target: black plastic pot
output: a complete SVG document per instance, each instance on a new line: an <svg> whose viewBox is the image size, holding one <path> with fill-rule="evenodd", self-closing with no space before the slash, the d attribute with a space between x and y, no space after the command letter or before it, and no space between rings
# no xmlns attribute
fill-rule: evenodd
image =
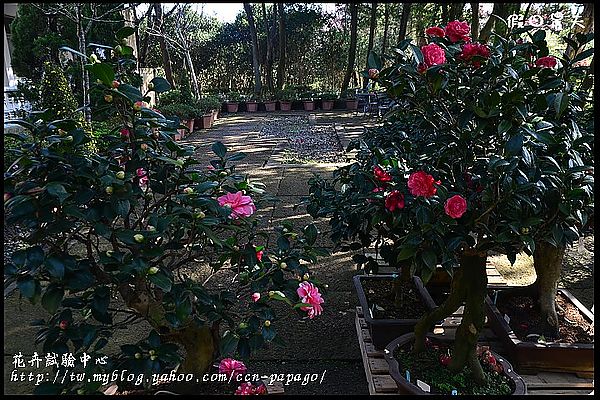
<svg viewBox="0 0 600 400"><path fill-rule="evenodd" d="M406 380L405 376L400 371L400 367L398 361L394 356L395 350L414 340L414 333L408 333L395 339L388 344L385 349L385 358L388 363L390 374L396 383L401 394L426 395L430 395L431 393L423 391L420 387ZM527 393L527 387L523 378L516 374L510 363L501 356L490 350L492 354L502 366L504 375L505 375L514 382L514 389L512 395L523 395ZM436 341L444 341L432 334L427 334L429 338Z"/></svg>
<svg viewBox="0 0 600 400"><path fill-rule="evenodd" d="M367 298L362 285L361 280L390 280L395 279L390 275L358 275L353 278L359 301L363 311L365 321L369 328L373 344L376 349L383 349L390 341L399 336L413 331L414 327L419 320L417 319L377 319L372 317ZM420 278L416 276L412 278L418 293L422 300L427 310L432 310L437 306L425 288Z"/></svg>

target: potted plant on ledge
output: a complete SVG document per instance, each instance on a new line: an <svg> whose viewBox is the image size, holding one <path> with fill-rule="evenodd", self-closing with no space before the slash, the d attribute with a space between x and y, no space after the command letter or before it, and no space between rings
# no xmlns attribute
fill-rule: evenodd
<svg viewBox="0 0 600 400"><path fill-rule="evenodd" d="M263 101L266 113L267 112L272 112L276 110L276 99L273 93L272 93L268 91L263 96Z"/></svg>
<svg viewBox="0 0 600 400"><path fill-rule="evenodd" d="M356 98L356 89L347 89L342 95L342 100L345 100L346 104L346 109L349 110L357 110L358 106L358 101Z"/></svg>
<svg viewBox="0 0 600 400"><path fill-rule="evenodd" d="M248 100L246 102L246 107L248 112L257 112L258 110L258 105L261 99L261 98L260 94L253 93L249 95L247 95Z"/></svg>
<svg viewBox="0 0 600 400"><path fill-rule="evenodd" d="M235 113L238 112L239 102L240 102L242 97L240 93L235 91L231 92L227 95L226 107L227 105L227 111L231 113Z"/></svg>
<svg viewBox="0 0 600 400"><path fill-rule="evenodd" d="M339 97L334 93L324 93L321 95L322 105L322 110L325 111L330 111L333 109L335 100Z"/></svg>
<svg viewBox="0 0 600 400"><path fill-rule="evenodd" d="M315 107L314 97L314 93L309 91L307 92L303 92L300 97L301 101L303 102L303 106L305 111L314 111Z"/></svg>
<svg viewBox="0 0 600 400"><path fill-rule="evenodd" d="M292 102L296 99L296 92L292 87L287 87L279 91L278 95L280 106L280 111L291 111Z"/></svg>

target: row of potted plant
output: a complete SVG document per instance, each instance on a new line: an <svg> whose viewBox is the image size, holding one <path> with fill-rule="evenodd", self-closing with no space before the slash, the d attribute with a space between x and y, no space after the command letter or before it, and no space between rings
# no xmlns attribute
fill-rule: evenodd
<svg viewBox="0 0 600 400"><path fill-rule="evenodd" d="M278 91L274 94L253 95L242 95L238 92L230 92L226 97L226 102L227 111L233 113L238 112L240 103L245 103L247 112L257 112L260 103L264 104L265 111L271 112L276 110L277 102L279 102L279 109L282 111L291 111L293 101L301 101L305 111L314 111L316 107L316 101L321 100L321 107L323 111L331 111L334 107L334 103L339 97L337 94L329 92L324 93L304 92L298 94L296 90L292 88L285 88ZM352 110L356 110L358 104L353 91L346 91L342 97L346 104L346 109Z"/></svg>
<svg viewBox="0 0 600 400"><path fill-rule="evenodd" d="M221 106L221 102L217 96L209 95L191 102L186 102L182 101L177 90L173 90L162 95L159 108L161 112L166 116L173 117L177 117L186 128L180 128L175 136L175 140L180 140L188 134L197 129L206 129L211 128L218 116Z"/></svg>

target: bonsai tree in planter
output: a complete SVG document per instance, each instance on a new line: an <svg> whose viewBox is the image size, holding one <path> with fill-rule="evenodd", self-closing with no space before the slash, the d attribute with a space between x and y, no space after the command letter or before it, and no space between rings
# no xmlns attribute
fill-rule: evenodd
<svg viewBox="0 0 600 400"><path fill-rule="evenodd" d="M291 111L292 102L297 98L296 90L291 87L286 87L278 92L277 96L279 100L280 104L280 111Z"/></svg>
<svg viewBox="0 0 600 400"><path fill-rule="evenodd" d="M17 121L30 135L14 134L15 139L27 142L19 151L18 169L4 173L6 223L22 226L27 247L13 253L5 268L5 283L33 303L41 303L51 317L37 322L40 329L36 339L47 353L73 353L78 361L84 353L96 360L115 333L143 319L151 327L139 341L121 346L119 354L106 356L107 364L87 363L85 373L110 373L118 369L139 373L169 372L177 363L179 373L204 374L217 358L236 354L241 358L277 339L276 316L270 305L275 301L287 302L298 314L316 318L321 312L323 300L307 268L320 252L313 248L318 233L312 224L297 234L288 224L278 230L277 245L271 246L261 238L269 236L260 226L255 214L263 193L238 174L230 163L243 158L242 154L230 154L221 142L211 146L215 156L209 167L198 165L192 147L179 145L169 138L177 125L143 104L147 97L131 83L135 64L130 57L97 63L86 57L86 67L97 82L92 91L94 118L100 121L113 118L121 121L112 134L101 137L108 142L107 151L91 153L84 146L91 138L70 119L48 120L49 112L34 112L29 120ZM194 261L205 265L210 277L224 271L236 276L227 289L212 288L208 279L199 280L183 269ZM45 383L37 387L45 393L97 393L101 383L72 381L65 385ZM159 93L170 89L164 78L153 78L153 90Z"/></svg>
<svg viewBox="0 0 600 400"><path fill-rule="evenodd" d="M258 111L258 105L261 100L261 96L262 95L253 93L246 96L247 99L246 103L247 111L250 112L254 112Z"/></svg>
<svg viewBox="0 0 600 400"><path fill-rule="evenodd" d="M213 117L213 104L212 100L207 97L202 97L196 102L195 109L196 110L195 117L195 126L199 128L206 129L210 128L212 123Z"/></svg>
<svg viewBox="0 0 600 400"><path fill-rule="evenodd" d="M337 98L338 98L337 94L327 92L329 93L322 93L320 97L322 101L322 109L325 111L329 111L333 109L334 103Z"/></svg>
<svg viewBox="0 0 600 400"><path fill-rule="evenodd" d="M536 244L529 228L544 223L538 216L545 203L537 201L552 190L539 183L542 176L552 174L551 166L533 157L533 149L544 144L539 134L540 123L548 113L557 112L557 95L547 96L548 90L560 85L560 77L550 85L547 72L535 62L549 54L540 33L531 34L533 43L520 43L516 37L532 28L512 31L509 37L496 36L498 44L468 43L466 29L454 30L457 21L430 39L431 43L420 48L411 44L409 39L400 43L398 55L391 66L381 70L381 61L373 56L370 67L378 70L377 82L387 89L389 97L407 100L406 107L399 108L387 126L362 141L363 161L338 171L338 177L347 177L334 186L313 181L311 192L314 198L311 213L318 215L334 214L334 234L359 223L355 216L340 214L340 205L351 208L339 198L354 198L356 203L369 203L380 209L368 224L374 226L389 217L395 234L396 261L408 261L412 272L419 273L426 283L438 263L446 267L453 276L451 293L441 306L423 317L415 329L414 353L425 350L425 334L434 322L450 315L465 301L462 323L457 330L450 370L457 371L468 365L476 382L482 383L485 379L477 356L476 343L484 321L484 301L487 285L486 260L489 250L504 253L513 261L520 250L532 255ZM383 176L386 187L377 186Z"/></svg>
<svg viewBox="0 0 600 400"><path fill-rule="evenodd" d="M241 102L242 97L240 93L235 91L231 91L227 96L227 102L226 100L227 107L227 111L230 112L237 112L238 110L240 100Z"/></svg>
<svg viewBox="0 0 600 400"><path fill-rule="evenodd" d="M356 98L356 89L348 89L341 95L341 99L346 101L346 108L349 110L356 110L358 106L358 101Z"/></svg>

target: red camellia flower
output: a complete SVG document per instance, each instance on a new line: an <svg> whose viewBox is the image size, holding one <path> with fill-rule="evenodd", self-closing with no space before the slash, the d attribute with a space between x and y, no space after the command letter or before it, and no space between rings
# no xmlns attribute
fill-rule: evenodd
<svg viewBox="0 0 600 400"><path fill-rule="evenodd" d="M459 218L466 212L467 206L467 202L463 197L459 195L455 195L448 199L445 204L444 207L446 214L455 219Z"/></svg>
<svg viewBox="0 0 600 400"><path fill-rule="evenodd" d="M441 354L439 358L440 363L444 366L448 366L451 362L451 360L452 360L450 356L446 354Z"/></svg>
<svg viewBox="0 0 600 400"><path fill-rule="evenodd" d="M368 70L368 74L370 79L376 79L378 78L379 70L375 68L372 68Z"/></svg>
<svg viewBox="0 0 600 400"><path fill-rule="evenodd" d="M120 130L121 137L125 139L129 137L130 133L128 129L124 128Z"/></svg>
<svg viewBox="0 0 600 400"><path fill-rule="evenodd" d="M539 67L546 68L553 68L556 66L557 62L556 58L552 56L545 56L547 57L542 57L536 60L535 64Z"/></svg>
<svg viewBox="0 0 600 400"><path fill-rule="evenodd" d="M445 35L445 33L443 29L439 27L435 26L431 27L430 27L425 30L426 35L434 37L438 37L443 38Z"/></svg>
<svg viewBox="0 0 600 400"><path fill-rule="evenodd" d="M436 194L437 190L434 185L434 183L439 185L442 181L435 181L433 177L423 171L418 171L411 174L408 180L408 187L410 191L413 196L417 196L430 197Z"/></svg>
<svg viewBox="0 0 600 400"><path fill-rule="evenodd" d="M421 74L425 73L427 69L427 67L424 63L420 63L417 67L417 72Z"/></svg>
<svg viewBox="0 0 600 400"><path fill-rule="evenodd" d="M432 43L421 47L421 51L423 55L425 67L429 68L434 65L444 64L446 61L445 53L443 49L435 43Z"/></svg>
<svg viewBox="0 0 600 400"><path fill-rule="evenodd" d="M381 182L388 182L392 181L392 176L387 172L382 169L382 168L378 166L374 166L374 174L375 178Z"/></svg>
<svg viewBox="0 0 600 400"><path fill-rule="evenodd" d="M66 330L68 326L68 321L64 320L61 320L59 324L59 328L62 330Z"/></svg>
<svg viewBox="0 0 600 400"><path fill-rule="evenodd" d="M256 257L259 262L263 261L262 260L263 254L264 253L263 250L261 250L256 252Z"/></svg>
<svg viewBox="0 0 600 400"><path fill-rule="evenodd" d="M478 56L488 59L490 56L490 50L486 45L478 43L467 43L463 46L461 54L460 52L459 58L467 62L471 62L474 67L478 69L481 65L481 60L472 60L473 56Z"/></svg>
<svg viewBox="0 0 600 400"><path fill-rule="evenodd" d="M386 197L385 202L385 207L391 212L392 212L397 209L403 209L405 206L404 195L397 190L394 190Z"/></svg>
<svg viewBox="0 0 600 400"><path fill-rule="evenodd" d="M446 27L445 30L446 37L452 42L454 43L459 41L463 41L468 42L471 38L468 36L470 32L470 27L468 23L463 21L454 20L456 21L449 22Z"/></svg>

